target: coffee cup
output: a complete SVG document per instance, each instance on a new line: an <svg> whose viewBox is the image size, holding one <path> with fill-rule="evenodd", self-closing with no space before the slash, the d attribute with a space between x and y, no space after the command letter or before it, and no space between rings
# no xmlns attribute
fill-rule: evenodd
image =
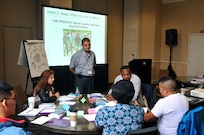
<svg viewBox="0 0 204 135"><path fill-rule="evenodd" d="M181 88L180 91L181 89L181 94L184 95L186 94L187 90L186 88Z"/></svg>
<svg viewBox="0 0 204 135"><path fill-rule="evenodd" d="M71 127L75 127L77 123L77 112L70 112L70 125Z"/></svg>
<svg viewBox="0 0 204 135"><path fill-rule="evenodd" d="M28 97L28 107L30 108L34 108L35 104L35 97Z"/></svg>
<svg viewBox="0 0 204 135"><path fill-rule="evenodd" d="M148 109L147 107L143 107L144 113L147 113Z"/></svg>

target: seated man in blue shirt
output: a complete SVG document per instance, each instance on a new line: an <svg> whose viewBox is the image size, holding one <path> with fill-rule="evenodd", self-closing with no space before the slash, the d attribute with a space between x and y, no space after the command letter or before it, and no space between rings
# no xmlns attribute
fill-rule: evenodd
<svg viewBox="0 0 204 135"><path fill-rule="evenodd" d="M15 94L12 86L10 86L10 85L0 81L0 115L0 134L3 135L30 135L34 134L30 132L23 129L23 128L16 126L21 124L25 121L23 120L18 120L18 121L7 117L14 115L15 113L16 103Z"/></svg>

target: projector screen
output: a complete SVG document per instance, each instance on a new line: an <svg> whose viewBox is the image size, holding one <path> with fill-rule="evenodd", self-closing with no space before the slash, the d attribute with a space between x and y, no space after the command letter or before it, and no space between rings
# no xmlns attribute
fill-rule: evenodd
<svg viewBox="0 0 204 135"><path fill-rule="evenodd" d="M107 64L107 15L78 11L73 10L54 7L43 6L43 38L45 45L45 49L49 66L60 66L69 65L71 57L74 53L82 48L81 44L81 40L86 37L90 39L91 43L91 50L95 53L96 57L96 64Z"/></svg>

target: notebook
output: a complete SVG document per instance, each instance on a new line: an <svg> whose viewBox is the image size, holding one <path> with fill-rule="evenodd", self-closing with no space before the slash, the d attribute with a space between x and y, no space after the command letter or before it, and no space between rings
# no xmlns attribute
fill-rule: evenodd
<svg viewBox="0 0 204 135"><path fill-rule="evenodd" d="M61 127L63 128L68 126L70 123L69 119L59 119L53 118L53 119L47 122L46 125L52 126Z"/></svg>

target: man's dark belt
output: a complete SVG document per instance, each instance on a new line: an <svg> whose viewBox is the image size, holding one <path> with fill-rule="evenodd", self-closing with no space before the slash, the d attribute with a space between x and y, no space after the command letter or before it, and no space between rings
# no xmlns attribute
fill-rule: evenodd
<svg viewBox="0 0 204 135"><path fill-rule="evenodd" d="M79 78L92 78L94 76L86 76L79 74L75 75Z"/></svg>

